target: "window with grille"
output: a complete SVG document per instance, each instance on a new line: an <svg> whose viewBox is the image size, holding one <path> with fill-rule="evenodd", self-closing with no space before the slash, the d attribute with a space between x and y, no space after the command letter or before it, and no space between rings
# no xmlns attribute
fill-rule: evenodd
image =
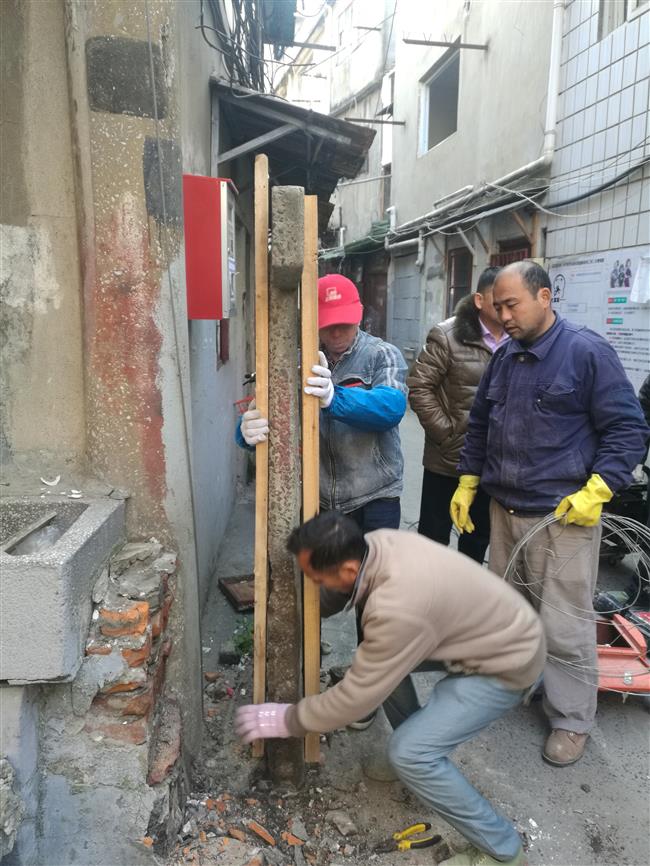
<svg viewBox="0 0 650 866"><path fill-rule="evenodd" d="M528 241L524 238L518 238L499 242L499 252L490 256L490 267L503 267L514 262L525 260L531 258L531 247Z"/></svg>

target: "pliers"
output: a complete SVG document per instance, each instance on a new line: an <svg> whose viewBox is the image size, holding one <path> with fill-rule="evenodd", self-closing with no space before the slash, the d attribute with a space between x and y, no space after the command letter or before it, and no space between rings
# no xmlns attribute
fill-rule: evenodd
<svg viewBox="0 0 650 866"><path fill-rule="evenodd" d="M430 847L440 842L442 837L438 834L434 835L431 834L413 839L409 837L419 834L427 833L431 828L431 824L422 822L411 825L403 830L393 833L389 839L375 849L377 853L388 852L394 850L404 851L412 849L418 849Z"/></svg>

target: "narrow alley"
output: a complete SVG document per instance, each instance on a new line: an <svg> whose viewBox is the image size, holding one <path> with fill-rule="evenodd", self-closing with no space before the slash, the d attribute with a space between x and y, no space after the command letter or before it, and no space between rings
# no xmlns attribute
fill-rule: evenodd
<svg viewBox="0 0 650 866"><path fill-rule="evenodd" d="M648 713L650 705L650 0L0 0L0 859L5 866L645 866L650 862Z"/></svg>
<svg viewBox="0 0 650 866"><path fill-rule="evenodd" d="M462 838L416 801L400 783L385 760L385 749L391 729L381 711L375 723L364 732L343 728L321 739L321 767L309 770L303 790L275 787L234 734L234 706L248 702L251 690L250 654L236 664L220 664L220 650L250 628L251 614L238 615L218 587L217 578L249 573L252 567L254 505L249 490L244 490L229 525L207 604L202 614L202 646L205 677L203 747L195 765L194 786L186 804L184 823L168 866L188 863L205 864L295 866L366 866L427 866L445 857L445 844L462 846ZM640 866L646 858L645 806L637 794L648 782L644 757L647 747L649 699L601 695L592 750L578 766L559 772L539 760L545 729L539 701L518 709L458 750L457 760L465 773L507 814L513 818L526 843L529 866ZM420 503L423 433L414 413L408 411L399 429L406 457L402 529L416 530ZM354 616L348 612L323 621L322 636L332 650L322 657L322 680L327 684L330 669L349 664L356 645ZM429 821L445 840L434 850L377 854L375 850L389 833L418 821ZM626 570L606 568L601 579L608 588L619 584ZM424 701L436 674L416 674L417 690ZM257 832L260 824L274 840Z"/></svg>

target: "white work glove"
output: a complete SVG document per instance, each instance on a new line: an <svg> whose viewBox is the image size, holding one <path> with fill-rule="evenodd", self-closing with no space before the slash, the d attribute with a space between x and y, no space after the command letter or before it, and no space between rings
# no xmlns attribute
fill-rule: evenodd
<svg viewBox="0 0 650 866"><path fill-rule="evenodd" d="M306 382L305 393L318 397L320 401L321 408L328 408L334 397L334 387L331 378L331 372L328 367L327 360L323 352L319 350L319 356L320 364L312 366L312 371L315 375L307 378Z"/></svg>
<svg viewBox="0 0 650 866"><path fill-rule="evenodd" d="M255 401L251 401L251 408L243 414L241 425L241 433L247 445L254 446L267 440L269 431L269 424L268 419L262 417L260 411L255 408Z"/></svg>
<svg viewBox="0 0 650 866"><path fill-rule="evenodd" d="M291 704L265 703L242 706L237 709L235 721L236 732L245 744L255 740L271 738L286 738L290 736L285 720L286 714Z"/></svg>

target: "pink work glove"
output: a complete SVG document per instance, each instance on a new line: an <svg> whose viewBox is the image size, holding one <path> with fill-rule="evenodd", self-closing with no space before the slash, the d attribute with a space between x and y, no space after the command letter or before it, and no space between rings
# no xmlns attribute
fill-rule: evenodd
<svg viewBox="0 0 650 866"><path fill-rule="evenodd" d="M291 704L266 703L262 704L245 705L237 709L235 722L236 732L246 744L258 739L275 738L288 738L290 734L285 723L286 714Z"/></svg>

